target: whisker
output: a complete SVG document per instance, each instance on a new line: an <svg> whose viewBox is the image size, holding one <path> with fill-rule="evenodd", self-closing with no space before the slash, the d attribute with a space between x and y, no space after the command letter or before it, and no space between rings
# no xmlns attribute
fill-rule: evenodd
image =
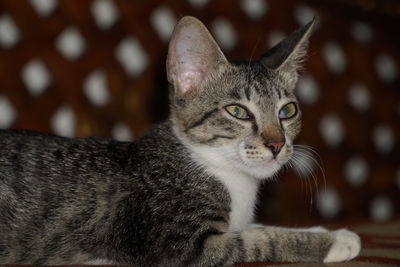
<svg viewBox="0 0 400 267"><path fill-rule="evenodd" d="M324 170L322 164L322 160L320 156L311 146L303 145L294 145L294 146L296 150L304 152L313 162L314 166L316 166L319 170L321 172L324 184L324 191L326 191L326 178Z"/></svg>
<svg viewBox="0 0 400 267"><path fill-rule="evenodd" d="M306 179L307 188L309 188L310 194L310 210L313 206L313 202L314 192L313 188L314 186L317 194L319 190L318 179L316 175L316 171L320 171L322 174L324 185L324 190L326 190L326 182L325 173L320 162L322 161L319 155L312 147L305 145L293 145L293 153L291 158L288 162L289 167L292 167L299 175L302 178L310 177L311 176L313 183L308 179ZM308 194L308 190L306 190L306 194Z"/></svg>
<svg viewBox="0 0 400 267"><path fill-rule="evenodd" d="M292 158L291 162L292 162L295 170L300 176L302 178L306 177L308 175L308 171L306 172L307 169L306 169L304 165L297 157L297 155L294 155ZM310 198L312 198L313 193L311 184L309 180L310 179L301 179L302 181L305 180L306 186L306 195L307 197L310 193Z"/></svg>

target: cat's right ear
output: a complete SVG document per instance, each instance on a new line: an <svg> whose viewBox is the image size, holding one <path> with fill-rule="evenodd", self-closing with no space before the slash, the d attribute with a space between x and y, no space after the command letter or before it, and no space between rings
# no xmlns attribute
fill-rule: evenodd
<svg viewBox="0 0 400 267"><path fill-rule="evenodd" d="M168 81L174 86L175 92L182 96L195 89L214 71L220 63L227 63L226 59L216 42L202 22L193 17L188 16L182 18L177 24L173 32L169 46L167 61L167 73Z"/></svg>
<svg viewBox="0 0 400 267"><path fill-rule="evenodd" d="M315 16L310 22L302 27L295 31L282 41L278 44L269 50L263 55L261 56L260 61L265 67L281 74L285 79L288 84L288 87L294 88L296 82L298 77L298 71L301 70L303 63L305 59L308 45L308 41L315 23Z"/></svg>

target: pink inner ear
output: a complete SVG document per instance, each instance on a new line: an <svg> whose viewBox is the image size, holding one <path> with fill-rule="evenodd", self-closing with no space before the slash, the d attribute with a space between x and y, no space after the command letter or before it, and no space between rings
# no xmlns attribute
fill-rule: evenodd
<svg viewBox="0 0 400 267"><path fill-rule="evenodd" d="M187 70L185 71L180 71L179 74L178 79L178 83L179 89L182 94L184 94L190 90L192 89L192 87L200 81L201 74L199 71L193 70Z"/></svg>
<svg viewBox="0 0 400 267"><path fill-rule="evenodd" d="M201 80L203 73L202 69L208 67L207 62L203 59L207 58L207 52L203 51L203 44L195 43L201 41L196 31L190 31L192 36L184 34L181 35L176 44L176 50L178 77L178 86L181 93L184 94L195 87Z"/></svg>
<svg viewBox="0 0 400 267"><path fill-rule="evenodd" d="M202 23L196 19L190 17L186 17L179 22L174 31L170 44L167 64L169 81L173 84L180 94L185 94L192 90L197 89L205 78L214 70L218 63L226 61L224 56L210 34Z"/></svg>

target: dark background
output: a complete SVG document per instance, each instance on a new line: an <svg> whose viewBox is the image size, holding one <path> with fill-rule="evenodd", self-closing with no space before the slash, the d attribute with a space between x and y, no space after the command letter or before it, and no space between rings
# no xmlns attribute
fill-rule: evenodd
<svg viewBox="0 0 400 267"><path fill-rule="evenodd" d="M259 207L260 216L274 222L293 224L314 220L331 220L370 219L376 221L388 220L400 213L400 148L399 144L400 124L400 34L400 3L395 0L264 0L231 1L224 0L161 1L95 0L91 1L65 0L1 0L0 5L0 128L33 129L68 136L102 135L124 140L136 139L143 135L151 124L168 117L167 84L165 73L165 61L169 36L176 21L184 15L193 15L203 21L215 36L229 59L257 57L287 34L316 16L318 24L312 37L306 68L297 88L304 114L304 129L297 143L310 145L318 152L325 175L325 182L322 172L316 172L317 186L312 178L301 178L291 171L283 171L279 181L266 182Z"/></svg>

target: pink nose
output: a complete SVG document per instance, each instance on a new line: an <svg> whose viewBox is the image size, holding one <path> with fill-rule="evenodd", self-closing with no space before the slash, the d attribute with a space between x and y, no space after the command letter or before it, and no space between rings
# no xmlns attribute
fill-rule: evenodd
<svg viewBox="0 0 400 267"><path fill-rule="evenodd" d="M270 142L264 145L269 148L271 151L274 157L276 157L280 152L285 143L283 142Z"/></svg>

